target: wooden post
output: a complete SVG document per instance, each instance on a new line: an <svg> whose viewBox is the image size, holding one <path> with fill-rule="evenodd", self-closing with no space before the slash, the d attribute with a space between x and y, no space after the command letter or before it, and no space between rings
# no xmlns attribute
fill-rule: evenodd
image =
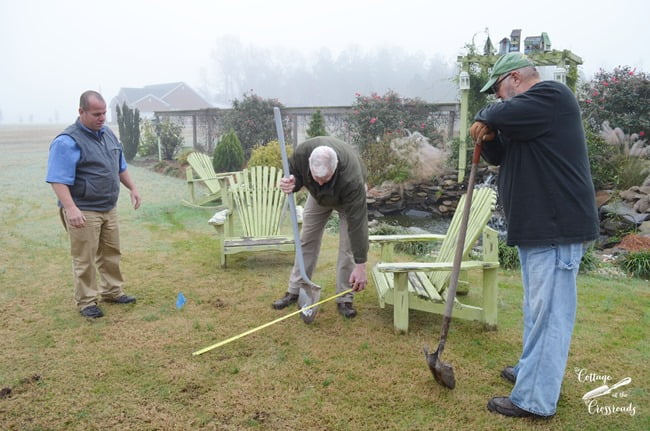
<svg viewBox="0 0 650 431"><path fill-rule="evenodd" d="M197 150L197 121L196 114L195 114L193 115L192 116L193 136L193 149Z"/></svg>

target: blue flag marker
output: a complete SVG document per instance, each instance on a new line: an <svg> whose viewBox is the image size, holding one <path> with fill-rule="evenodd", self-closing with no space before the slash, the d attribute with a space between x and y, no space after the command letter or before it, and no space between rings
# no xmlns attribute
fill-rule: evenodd
<svg viewBox="0 0 650 431"><path fill-rule="evenodd" d="M176 307L177 309L181 309L185 304L186 303L186 299L181 291L180 293L179 291L178 296L176 302Z"/></svg>

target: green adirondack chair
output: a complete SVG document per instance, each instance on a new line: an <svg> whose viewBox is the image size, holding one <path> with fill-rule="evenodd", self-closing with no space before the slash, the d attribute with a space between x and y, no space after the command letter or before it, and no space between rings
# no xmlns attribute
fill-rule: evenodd
<svg viewBox="0 0 650 431"><path fill-rule="evenodd" d="M409 316L410 309L440 314L444 313L447 289L450 279L462 211L457 209L445 235L430 234L416 235L371 235L369 239L371 243L381 244L381 259L373 268L371 274L378 293L380 305L383 309L387 303L393 306L395 332L408 332ZM498 252L498 237L496 231L487 226L496 201L496 193L489 188L478 188L474 190L461 268L461 278L458 288L459 292L470 292L475 304L462 303L457 295L454 305L453 318L482 321L488 329L495 329L497 324L497 272L499 267ZM442 241L439 252L432 262L393 262L393 250L396 243L409 241ZM469 289L468 274L470 270L482 270L482 293L478 302L474 297L474 291ZM482 252L479 258L470 260L468 256L474 245L482 235ZM462 210L465 200L465 194L456 207ZM463 296L468 299L470 295Z"/></svg>
<svg viewBox="0 0 650 431"><path fill-rule="evenodd" d="M256 166L235 174L228 178L227 197L232 206L226 209L216 212L209 222L216 230L218 238L218 245L221 267L226 267L226 256L243 252L295 251L295 246L293 234L283 234L284 223L290 223L290 216L286 213L288 209L286 194L279 188L279 181L282 177L282 170L274 167L264 166ZM296 208L299 225L302 225L302 206Z"/></svg>
<svg viewBox="0 0 650 431"><path fill-rule="evenodd" d="M192 152L187 159L189 165L186 169L187 182L190 196L190 200L183 200L183 204L190 206L215 209L219 209L230 206L223 191L227 184L227 179L232 176L234 172L221 173L217 174L214 170L212 160L208 155L198 152ZM197 184L204 186L202 191L198 190Z"/></svg>

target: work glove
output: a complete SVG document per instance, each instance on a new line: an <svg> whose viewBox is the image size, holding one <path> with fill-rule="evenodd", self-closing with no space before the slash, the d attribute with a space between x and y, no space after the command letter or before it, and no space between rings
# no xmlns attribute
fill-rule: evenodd
<svg viewBox="0 0 650 431"><path fill-rule="evenodd" d="M496 135L494 131L488 127L485 123L479 121L475 121L472 125L469 132L474 142L480 142L491 141L495 139Z"/></svg>

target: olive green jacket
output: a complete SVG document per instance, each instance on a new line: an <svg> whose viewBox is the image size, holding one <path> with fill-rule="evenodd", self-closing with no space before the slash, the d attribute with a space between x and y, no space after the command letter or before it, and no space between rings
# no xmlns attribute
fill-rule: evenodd
<svg viewBox="0 0 650 431"><path fill-rule="evenodd" d="M355 263L359 264L367 262L368 246L368 222L366 192L366 171L358 153L351 145L332 137L323 136L308 139L299 145L289 161L290 173L295 176L296 183L294 192L306 187L310 194L321 206L336 209L340 209L347 215L348 225L348 233ZM309 167L309 157L314 148L319 146L328 146L334 149L338 158L338 164L332 179L321 187L312 177Z"/></svg>

